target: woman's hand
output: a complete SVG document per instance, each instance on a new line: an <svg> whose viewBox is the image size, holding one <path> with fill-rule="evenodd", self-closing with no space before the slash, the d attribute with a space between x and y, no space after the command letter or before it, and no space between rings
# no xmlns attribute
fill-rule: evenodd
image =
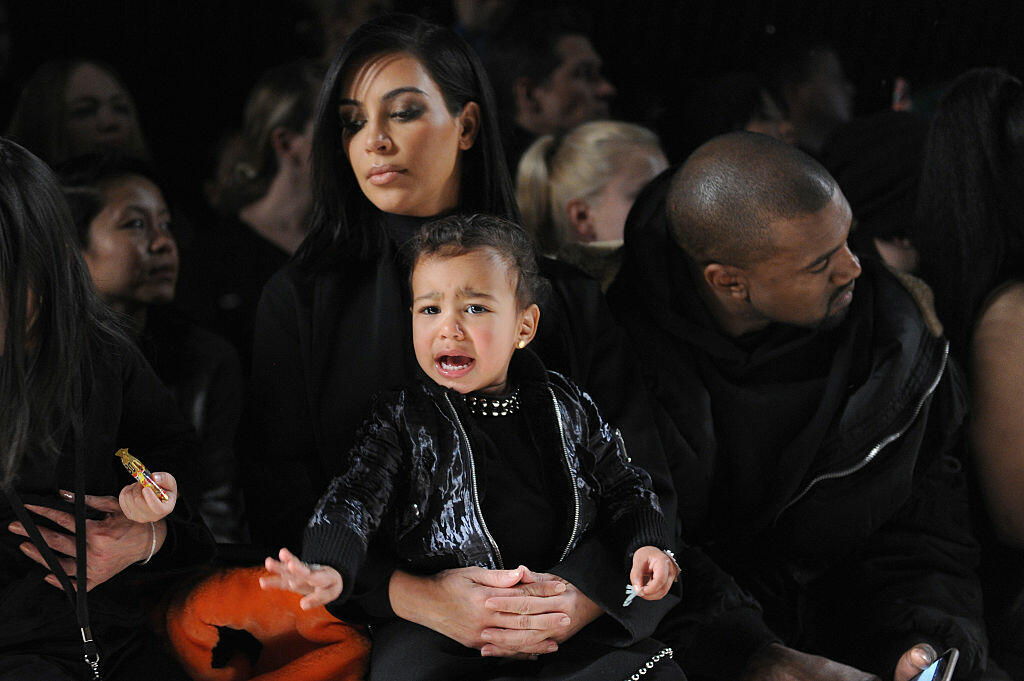
<svg viewBox="0 0 1024 681"><path fill-rule="evenodd" d="M483 655L523 657L554 651L558 641L565 640L580 627L574 627L569 610L580 613L574 605L579 602L574 594L560 598L575 588L552 576L536 574L521 566L513 570L489 570L477 567L452 569L430 576L417 576L396 570L388 586L392 607L399 617L432 629L468 647L480 649ZM559 604L568 610L558 610Z"/></svg>
<svg viewBox="0 0 1024 681"><path fill-rule="evenodd" d="M522 586L552 585L563 584L564 590L559 593L541 594L529 593L502 593L488 598L484 605L502 615L503 621L501 628L491 627L481 633L490 643L481 649L482 654L488 656L519 657L524 652L533 654L554 652L559 644L569 639L584 627L603 614L602 609L568 581L550 573L535 573L522 566L523 573ZM523 624L532 623L532 627L518 626L521 620Z"/></svg>
<svg viewBox="0 0 1024 681"><path fill-rule="evenodd" d="M167 500L160 500L153 489L138 482L127 485L121 490L118 500L120 507L127 518L135 522L142 523L154 522L167 516L173 511L178 494L176 480L170 473L162 472L153 473L153 479L164 491L167 495Z"/></svg>
<svg viewBox="0 0 1024 681"><path fill-rule="evenodd" d="M133 564L148 559L153 544L153 528L156 532L156 551L162 546L166 538L166 521L161 520L153 524L133 522L126 517L114 497L85 495L85 505L108 514L103 520L86 520L87 546L87 562L86 591L91 590ZM38 528L46 544L57 553L60 564L78 588L76 570L75 520L73 514L45 507L26 505L26 509L35 514L47 518L67 532ZM28 540L19 547L29 558L46 567L46 563L39 550ZM12 533L27 537L27 533L20 523L14 522L7 527ZM51 573L44 578L46 582L61 589L59 580ZM66 499L73 500L73 494L61 492Z"/></svg>
<svg viewBox="0 0 1024 681"><path fill-rule="evenodd" d="M312 565L305 563L285 548L279 550L279 561L269 556L265 560L265 567L272 576L259 578L261 589L283 589L302 595L299 604L304 611L325 605L337 599L343 590L343 578L337 570L328 566Z"/></svg>

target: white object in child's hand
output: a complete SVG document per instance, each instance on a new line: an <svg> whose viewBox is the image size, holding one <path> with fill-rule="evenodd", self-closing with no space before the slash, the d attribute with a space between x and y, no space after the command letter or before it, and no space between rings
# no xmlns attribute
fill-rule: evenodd
<svg viewBox="0 0 1024 681"><path fill-rule="evenodd" d="M640 593L632 584L627 584L625 591L626 597L623 603L623 607L629 606L633 601Z"/></svg>

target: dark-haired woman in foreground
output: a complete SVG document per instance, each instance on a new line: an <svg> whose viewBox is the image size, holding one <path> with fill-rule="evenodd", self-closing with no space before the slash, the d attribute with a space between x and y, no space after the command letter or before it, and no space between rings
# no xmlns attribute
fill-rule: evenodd
<svg viewBox="0 0 1024 681"><path fill-rule="evenodd" d="M405 384L419 372L410 343L406 266L398 258L399 247L429 218L454 212L485 212L513 218L517 212L499 141L492 94L478 59L457 35L409 16L392 16L367 23L350 37L329 68L313 128L314 205L311 232L293 262L267 284L257 316L253 374L252 452L247 500L254 537L271 550L285 546L297 551L302 530L317 499L339 468L376 391ZM646 638L674 598L647 605L646 610L622 608L622 577L598 566L615 564L603 543L591 537L552 575L513 571L462 568L427 577L403 572L390 555L369 545L369 566L353 592L353 616L387 621L397 616L427 627L488 655L549 653L603 613L601 632L625 642ZM576 380L601 403L609 420L622 428L631 457L650 472L667 518L675 518L675 505L659 443L646 419L645 397L634 392L635 377L595 282L567 266L546 260L541 268L554 289L541 311L546 322L533 345L546 364ZM507 612L519 594L526 618Z"/></svg>
<svg viewBox="0 0 1024 681"><path fill-rule="evenodd" d="M86 604L92 639L98 648L99 667L104 679L135 679L142 669L159 668L163 679L185 678L146 628L146 607L161 592L153 579L206 559L213 545L204 526L194 513L195 440L190 427L177 413L174 402L118 325L113 314L96 295L76 246L71 217L54 176L45 165L18 145L0 139L0 429L0 473L4 484L0 512L6 531L0 541L0 679L75 679L93 676L82 655L96 659L97 651L83 649L81 612L70 605L60 577L66 573ZM170 516L154 523L136 523L125 516L117 497L131 481L114 452L126 446L152 470L172 472L182 495ZM44 554L50 554L62 568L53 575ZM30 527L37 525L41 534L29 539ZM29 513L18 515L19 498Z"/></svg>
<svg viewBox="0 0 1024 681"><path fill-rule="evenodd" d="M999 649L992 654L1017 679L1024 673L1024 420L1024 219L1024 85L1017 79L997 69L976 69L958 78L938 106L926 145L918 203L918 231L915 240L919 250L921 273L934 290L937 310L955 351L967 361L971 389L972 417L970 432L973 461L988 517L983 533L983 585L986 590L986 612L993 644L1014 651L1003 658Z"/></svg>

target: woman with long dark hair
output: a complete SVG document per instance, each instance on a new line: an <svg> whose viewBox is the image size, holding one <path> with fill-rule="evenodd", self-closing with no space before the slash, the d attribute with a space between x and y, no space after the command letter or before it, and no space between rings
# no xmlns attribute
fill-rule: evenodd
<svg viewBox="0 0 1024 681"><path fill-rule="evenodd" d="M190 427L177 413L173 400L121 330L114 313L97 297L78 251L71 217L54 176L41 161L14 143L0 139L0 397L0 516L7 530L0 543L0 678L80 678L89 671L84 660L98 663L104 679L137 678L141 658L167 669L168 678L174 678L174 662L165 659L146 628L146 605L159 589L146 586L155 576L184 567L208 556L211 543L204 527L181 498L170 515L154 523L131 521L122 509L125 485L131 481L114 451L126 447L154 471L171 471L184 495L192 494L195 441Z"/></svg>
<svg viewBox="0 0 1024 681"><path fill-rule="evenodd" d="M1020 401L1024 390L1024 85L1017 79L997 69L977 69L958 77L939 104L929 135L919 192L916 243L920 252L920 271L934 291L937 311L955 350L967 360L973 414L970 429L973 461L992 532L983 532L983 583L986 588L986 612L994 645L1006 645L1017 653L1018 673L1024 672L1024 552L1024 407Z"/></svg>
<svg viewBox="0 0 1024 681"><path fill-rule="evenodd" d="M313 146L314 204L310 234L291 263L266 286L257 315L252 383L251 456L247 502L254 538L270 550L299 547L301 533L318 497L341 466L376 392L405 384L419 372L410 343L406 265L399 256L400 247L429 218L457 212L518 216L512 188L500 145L493 94L473 49L452 32L410 16L394 15L363 24L348 40L331 63L318 104ZM604 612L610 614L608 628L633 641L649 635L671 598L642 614L621 607L621 579L608 552L592 537L570 560L551 569L560 575L465 568L427 578L405 573L371 543L366 578L355 586L353 616L388 621L396 616L430 628L487 655L547 653ZM667 519L676 515L665 463L632 367L595 282L572 268L546 259L541 268L552 290L541 306L545 322L534 346L547 365L575 379L601 403L609 420L622 428L634 460L652 473ZM483 605L488 597L535 593L525 619ZM576 585L587 585L586 597Z"/></svg>

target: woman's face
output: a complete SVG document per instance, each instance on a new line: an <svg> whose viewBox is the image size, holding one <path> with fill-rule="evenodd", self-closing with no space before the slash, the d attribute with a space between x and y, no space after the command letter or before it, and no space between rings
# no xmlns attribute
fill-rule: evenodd
<svg viewBox="0 0 1024 681"><path fill-rule="evenodd" d="M160 191L151 181L140 176L130 175L111 182L104 191L104 206L90 224L88 245L83 254L95 285L102 298L114 307L123 311L142 305L167 303L173 300L178 270L178 255L175 242L170 232L169 211Z"/></svg>
<svg viewBox="0 0 1024 681"><path fill-rule="evenodd" d="M137 124L135 110L131 98L108 72L91 63L83 63L71 71L65 91L66 127L69 157L110 148L127 149L131 144Z"/></svg>
<svg viewBox="0 0 1024 681"><path fill-rule="evenodd" d="M454 116L450 113L439 88L419 61L404 52L375 57L344 77L340 91L339 113L342 130L342 143L360 188L369 200L382 211L409 216L432 216L457 206L459 197L462 152L472 147L478 130L479 106L472 101Z"/></svg>

